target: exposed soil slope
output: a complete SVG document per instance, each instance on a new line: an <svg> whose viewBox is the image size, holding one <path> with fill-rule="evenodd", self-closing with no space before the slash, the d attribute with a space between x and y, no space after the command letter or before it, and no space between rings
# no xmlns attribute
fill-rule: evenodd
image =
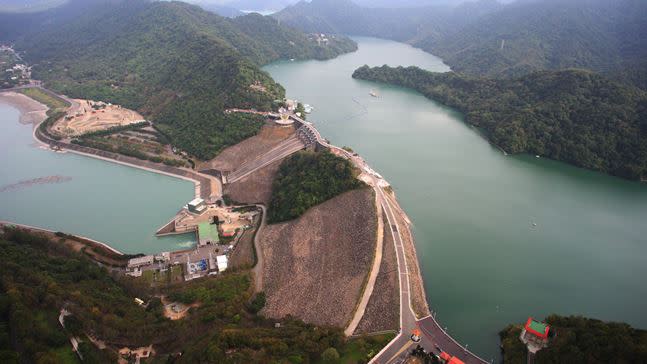
<svg viewBox="0 0 647 364"><path fill-rule="evenodd" d="M267 295L267 303L262 313L268 317L279 318L290 315L311 323L344 327L351 318L354 311L372 262L375 247L376 231L376 213L374 203L373 191L367 188L347 192L312 208L299 218L288 222L267 226L261 237L262 253L265 261L263 270L264 290Z"/></svg>
<svg viewBox="0 0 647 364"><path fill-rule="evenodd" d="M214 169L222 171L233 171L244 163L254 159L262 155L280 143L294 134L295 130L291 127L280 127L273 123L268 122L260 131L257 135L250 137L235 145L229 147L225 149L216 157L199 165L199 169Z"/></svg>

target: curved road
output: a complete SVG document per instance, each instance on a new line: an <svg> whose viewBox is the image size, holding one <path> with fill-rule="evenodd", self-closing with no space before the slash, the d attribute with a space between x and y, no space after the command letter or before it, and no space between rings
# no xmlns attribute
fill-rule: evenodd
<svg viewBox="0 0 647 364"><path fill-rule="evenodd" d="M444 351L468 364L486 364L487 362L462 346L445 331L431 315L418 320L411 306L409 274L405 254L401 232L401 228L410 229L408 226L400 227L396 218L396 214L405 214L398 207L393 205L385 195L382 187L389 184L365 162L362 158L329 143L323 139L317 129L311 123L292 115L293 119L309 129L316 138L319 144L334 151L353 162L355 166L370 176L370 184L375 190L379 205L384 210L390 233L392 234L396 252L399 276L400 298L400 333L372 359L369 363L382 364L401 362L416 345L420 345L428 352L433 352L437 354ZM417 329L421 334L421 339L419 343L414 343L410 337L412 332Z"/></svg>
<svg viewBox="0 0 647 364"><path fill-rule="evenodd" d="M256 206L261 208L262 212L261 222L258 229L256 230L253 241L257 259L255 266L251 269L254 274L255 284L255 292L257 293L263 291L263 258L262 249L259 242L259 237L263 228L266 226L266 210L265 206L261 204L257 204Z"/></svg>

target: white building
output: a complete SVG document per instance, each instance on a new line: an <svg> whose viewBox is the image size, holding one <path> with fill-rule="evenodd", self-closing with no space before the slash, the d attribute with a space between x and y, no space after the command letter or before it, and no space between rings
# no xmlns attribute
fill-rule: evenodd
<svg viewBox="0 0 647 364"><path fill-rule="evenodd" d="M220 255L216 257L217 267L218 267L218 271L221 272L225 271L227 268L228 263L228 259L226 255Z"/></svg>
<svg viewBox="0 0 647 364"><path fill-rule="evenodd" d="M206 204L204 200L200 198L195 198L194 200L190 201L187 205L189 211L195 213L200 214L204 212L207 208Z"/></svg>

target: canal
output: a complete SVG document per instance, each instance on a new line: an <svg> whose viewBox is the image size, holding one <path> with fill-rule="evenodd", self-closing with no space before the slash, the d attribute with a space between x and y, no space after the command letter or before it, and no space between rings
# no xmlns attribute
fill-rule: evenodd
<svg viewBox="0 0 647 364"><path fill-rule="evenodd" d="M363 65L415 65L433 71L445 72L449 69L439 58L401 43L369 38L356 38L360 47L357 52L326 61L278 62L265 67L275 80L285 86L288 95L316 108L308 117L326 138L336 145L352 147L392 184L404 209L413 221L418 253L428 299L439 320L457 340L486 359L498 357L498 331L510 323L524 321L530 314L540 319L553 312L563 315L577 314L608 320L624 321L641 328L647 328L647 316L643 301L647 294L647 286L643 282L647 270L647 186L572 167L562 163L526 155L505 156L464 123L460 114L410 90L351 79L352 71ZM369 96L372 90L380 97Z"/></svg>

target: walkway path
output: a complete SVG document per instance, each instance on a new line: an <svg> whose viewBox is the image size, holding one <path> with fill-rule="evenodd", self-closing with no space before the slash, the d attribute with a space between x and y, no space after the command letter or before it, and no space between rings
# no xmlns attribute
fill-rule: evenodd
<svg viewBox="0 0 647 364"><path fill-rule="evenodd" d="M264 259L261 245L259 241L259 237L266 225L267 215L265 206L259 204L255 206L262 208L262 216L261 221L259 227L256 232L253 240L256 257L256 263L252 270L254 276L255 282L255 292L257 293L263 291L263 265Z"/></svg>
<svg viewBox="0 0 647 364"><path fill-rule="evenodd" d="M384 225L382 209L379 203L377 193L375 199L375 207L377 210L377 229L375 254L374 257L373 262L363 294L356 309L353 317L344 332L346 336L350 336L354 333L362 318L374 290L375 282L376 282L382 260L384 235Z"/></svg>

